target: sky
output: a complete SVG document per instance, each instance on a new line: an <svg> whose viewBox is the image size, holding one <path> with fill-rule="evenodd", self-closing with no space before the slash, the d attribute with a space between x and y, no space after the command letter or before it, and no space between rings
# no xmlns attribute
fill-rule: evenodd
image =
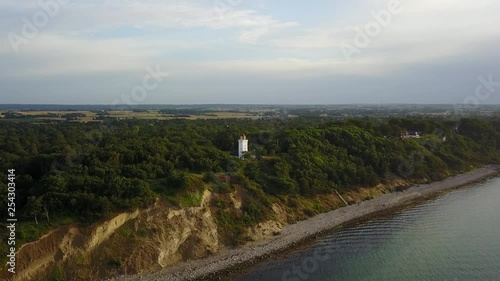
<svg viewBox="0 0 500 281"><path fill-rule="evenodd" d="M309 1L289 0L15 0L0 0L0 103L43 104L309 104L388 103L457 104L471 102L486 104L500 104L500 0L313 0Z"/></svg>

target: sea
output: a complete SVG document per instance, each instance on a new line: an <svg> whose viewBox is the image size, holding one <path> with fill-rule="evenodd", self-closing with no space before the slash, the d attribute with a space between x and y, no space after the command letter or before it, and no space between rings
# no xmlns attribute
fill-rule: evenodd
<svg viewBox="0 0 500 281"><path fill-rule="evenodd" d="M278 260L274 259L258 264L248 269L239 276L230 279L240 281L301 281L305 280L316 281L435 281L500 281L500 178L495 178L454 191L387 217L379 218L348 228L334 232L289 253Z"/></svg>

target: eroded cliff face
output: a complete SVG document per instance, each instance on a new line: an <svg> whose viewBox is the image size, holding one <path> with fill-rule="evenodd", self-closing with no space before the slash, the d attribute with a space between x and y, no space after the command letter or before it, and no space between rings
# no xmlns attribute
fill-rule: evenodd
<svg viewBox="0 0 500 281"><path fill-rule="evenodd" d="M180 262L205 257L216 253L226 247L224 237L228 232L217 225L216 217L217 209L213 206L218 201L223 200L228 203L231 212L241 212L242 202L250 196L248 192L238 187L235 192L228 194L215 194L207 190L203 194L200 206L180 209L159 200L151 208L120 214L108 220L99 222L87 227L75 225L61 227L45 235L38 240L24 245L17 252L16 275L8 274L6 265L0 276L1 280L23 281L66 280L71 281L100 280L120 275L140 273L171 266ZM246 238L255 241L264 240L279 234L285 225L311 216L306 209L318 204L323 208L315 212L328 211L345 205L335 194L314 197L309 203L309 207L302 201L298 204L290 199L280 199L278 203L273 203L267 220L244 230ZM390 186L385 184L370 188L362 188L345 193L344 197L350 202L356 203L389 192L389 187L403 184L403 182L396 182Z"/></svg>
<svg viewBox="0 0 500 281"><path fill-rule="evenodd" d="M4 269L1 276L3 280L21 281L44 280L96 280L122 274L132 274L170 266L179 262L203 257L216 253L225 246L220 237L223 230L217 226L214 211L210 204L215 195L208 191L204 191L201 206L181 209L174 208L159 200L149 209L120 214L109 220L97 223L89 227L73 225L61 227L43 236L37 241L23 245L17 253L16 275L11 275ZM264 239L268 236L278 233L285 223L270 220L248 230L249 236L254 240ZM242 197L236 192L227 196L236 212L240 209ZM278 217L283 219L284 211L275 206L280 213Z"/></svg>
<svg viewBox="0 0 500 281"><path fill-rule="evenodd" d="M97 247L107 240L119 228L129 221L138 217L140 213L138 210L134 212L121 214L107 221L96 224L88 229L72 225L61 227L45 235L35 242L24 244L17 252L16 274L11 275L4 270L1 277L10 280L20 281L29 280L39 280L40 276L50 271L54 266L64 264L67 260L79 255L85 254L91 252Z"/></svg>
<svg viewBox="0 0 500 281"><path fill-rule="evenodd" d="M201 206L176 210L169 209L160 204L151 210L147 211L134 222L134 230L139 232L141 228L149 233L150 238L145 241L144 248L136 249L137 256L141 256L153 253L151 263L156 264L161 267L165 267L176 263L185 260L208 255L217 252L221 245L219 239L218 228L209 206L212 195L209 191L205 191ZM130 267L141 262L143 259L137 259L133 254L128 261ZM138 267L136 271L141 271Z"/></svg>

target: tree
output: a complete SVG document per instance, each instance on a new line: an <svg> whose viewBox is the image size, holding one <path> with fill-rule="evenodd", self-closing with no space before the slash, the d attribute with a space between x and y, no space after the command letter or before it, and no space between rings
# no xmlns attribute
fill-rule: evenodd
<svg viewBox="0 0 500 281"><path fill-rule="evenodd" d="M41 213L42 209L42 201L40 197L30 196L27 201L26 205L25 206L25 211L28 215L33 216L34 216L35 223L38 224L37 216Z"/></svg>

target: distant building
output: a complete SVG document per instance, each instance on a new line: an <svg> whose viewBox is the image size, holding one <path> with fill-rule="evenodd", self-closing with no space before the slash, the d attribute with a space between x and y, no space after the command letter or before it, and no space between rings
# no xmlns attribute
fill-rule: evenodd
<svg viewBox="0 0 500 281"><path fill-rule="evenodd" d="M420 138L420 132L414 131L404 131L403 133L402 131L401 137L404 138Z"/></svg>
<svg viewBox="0 0 500 281"><path fill-rule="evenodd" d="M243 159L245 151L246 152L248 152L248 141L245 135L243 133L238 142L238 155L240 159Z"/></svg>

